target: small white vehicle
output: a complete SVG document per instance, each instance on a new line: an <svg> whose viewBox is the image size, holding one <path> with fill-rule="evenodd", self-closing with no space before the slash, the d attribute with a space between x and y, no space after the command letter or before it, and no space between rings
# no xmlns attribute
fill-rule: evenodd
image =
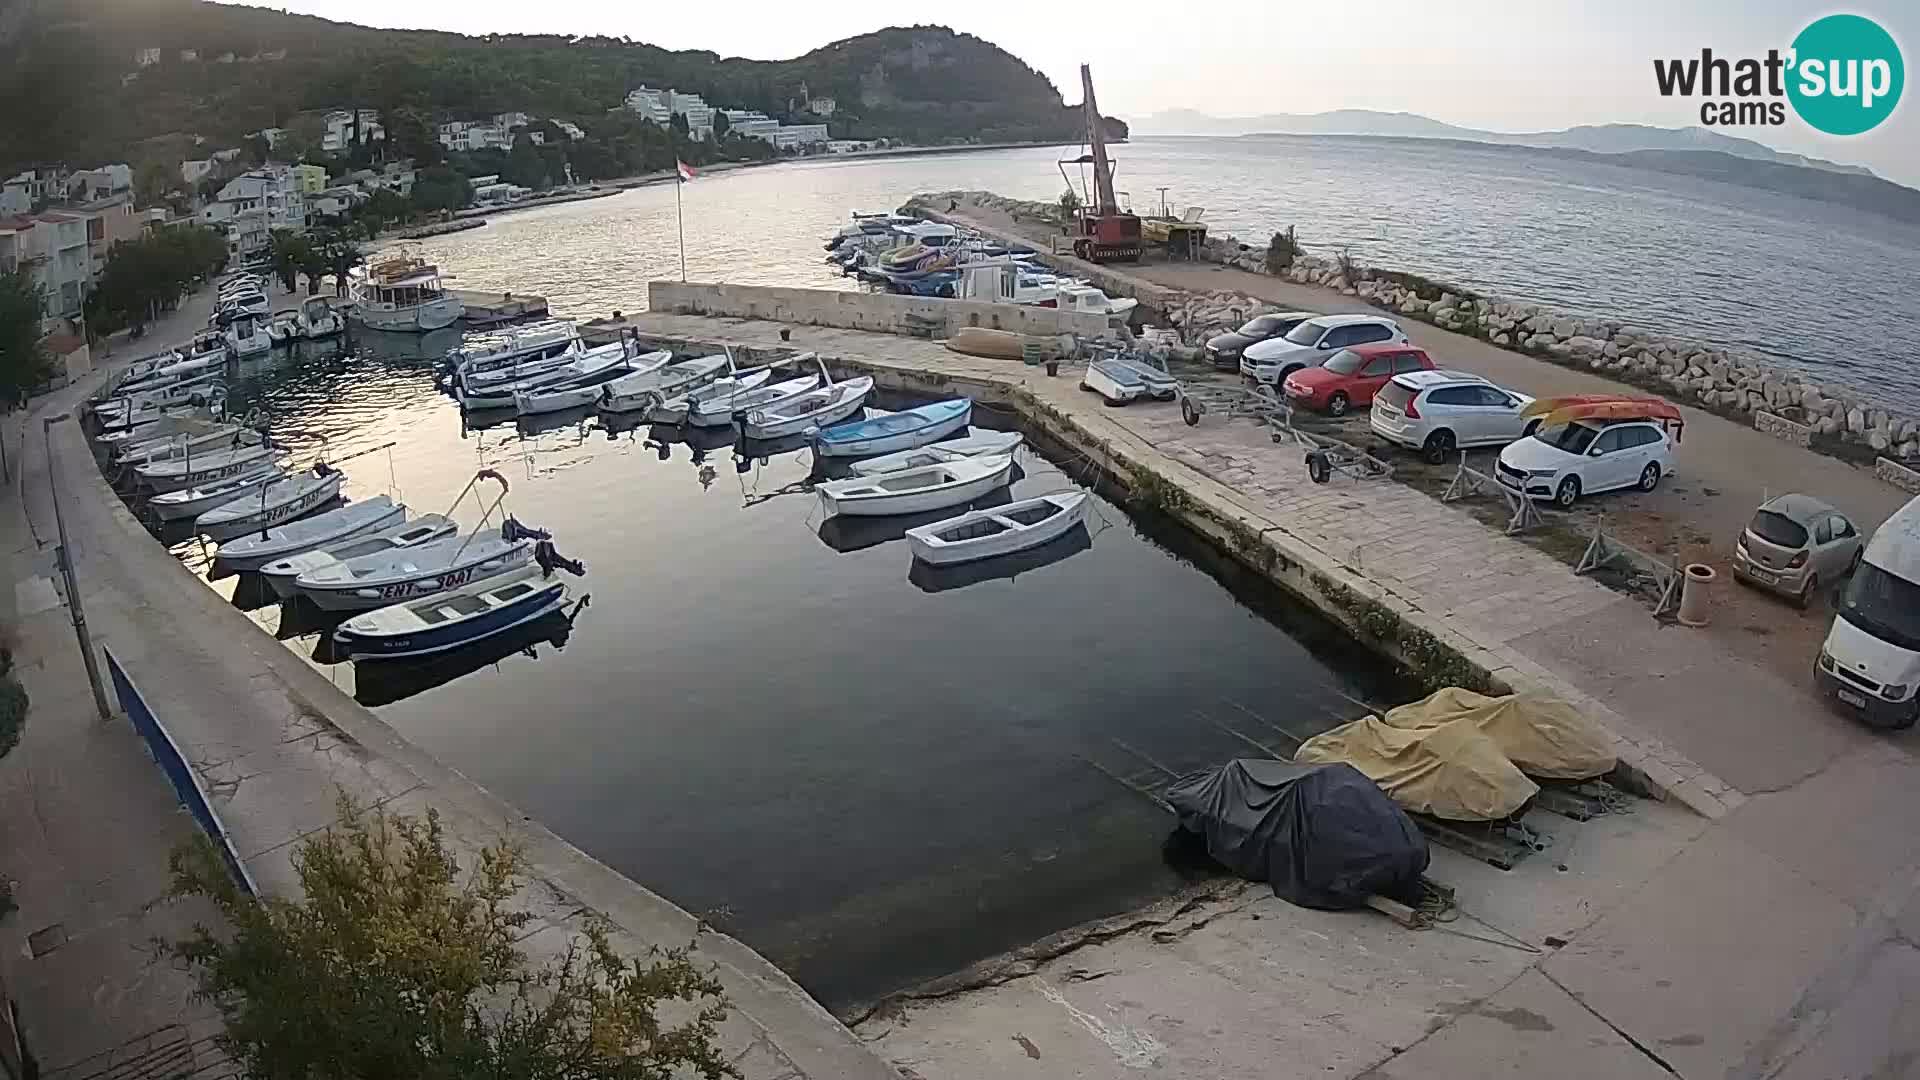
<svg viewBox="0 0 1920 1080"><path fill-rule="evenodd" d="M1651 492L1672 469L1673 440L1662 422L1650 419L1611 420L1588 418L1553 424L1550 417L1532 435L1509 444L1499 455L1494 476L1503 486L1537 500L1549 500L1561 508L1571 507L1581 496L1625 488Z"/></svg>
<svg viewBox="0 0 1920 1080"><path fill-rule="evenodd" d="M1460 371L1432 370L1398 374L1375 394L1369 418L1370 427L1381 439L1422 453L1430 463L1441 464L1459 448L1502 445L1533 434L1541 420L1521 415L1534 398L1504 389L1479 376Z"/></svg>
<svg viewBox="0 0 1920 1080"><path fill-rule="evenodd" d="M1239 369L1243 376L1270 385L1278 385L1287 375L1304 367L1316 366L1339 350L1358 345L1382 342L1408 343L1407 337L1393 320L1380 316L1360 314L1321 315L1300 323L1284 335L1247 345L1241 353Z"/></svg>
<svg viewBox="0 0 1920 1080"><path fill-rule="evenodd" d="M1912 728L1920 712L1920 584L1920 498L1915 498L1890 517L1873 535L1858 566L1836 603L1836 616L1816 662L1813 678L1822 695L1875 727Z"/></svg>

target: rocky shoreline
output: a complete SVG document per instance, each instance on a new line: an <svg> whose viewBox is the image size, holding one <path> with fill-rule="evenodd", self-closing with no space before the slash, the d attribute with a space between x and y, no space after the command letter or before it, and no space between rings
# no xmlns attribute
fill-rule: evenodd
<svg viewBox="0 0 1920 1080"><path fill-rule="evenodd" d="M1485 295L1411 273L1357 265L1348 260L1296 254L1288 265L1269 268L1266 248L1246 245L1230 235L1210 236L1200 256L1205 260L1306 285L1329 288L1394 313L1570 367L1595 371L1754 425L1786 439L1848 457L1883 455L1907 466L1920 465L1920 420L1799 374L1778 369L1759 356L1616 321L1587 318L1553 310L1542 305ZM1165 312L1187 342L1195 344L1275 305L1234 292L1186 293ZM1007 213L1017 220L1059 220L1056 204L1009 199L989 192L963 191L914 196L912 204L938 209L954 198Z"/></svg>

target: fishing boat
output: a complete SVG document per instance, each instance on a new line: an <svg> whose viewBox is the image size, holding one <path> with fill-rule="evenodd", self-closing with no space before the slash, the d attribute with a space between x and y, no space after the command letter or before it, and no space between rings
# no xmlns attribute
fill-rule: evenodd
<svg viewBox="0 0 1920 1080"><path fill-rule="evenodd" d="M538 566L528 565L417 599L384 607L350 618L335 630L333 637L338 654L357 661L419 656L455 649L510 630L555 611L567 602L567 584Z"/></svg>
<svg viewBox="0 0 1920 1080"><path fill-rule="evenodd" d="M199 403L192 400L169 402L144 402L135 404L129 409L118 410L104 415L96 413L96 421L104 437L134 432L168 416L205 416L207 410L220 411L226 392L223 385L213 384ZM133 435L136 440L145 436Z"/></svg>
<svg viewBox="0 0 1920 1080"><path fill-rule="evenodd" d="M156 495L148 501L147 506L162 521L194 519L207 512L243 496L256 493L264 486L287 475L281 466L269 462L237 476L205 485Z"/></svg>
<svg viewBox="0 0 1920 1080"><path fill-rule="evenodd" d="M216 538L267 528L280 522L293 520L338 497L345 477L337 470L320 463L310 469L281 477L205 512L195 519L195 527L200 533Z"/></svg>
<svg viewBox="0 0 1920 1080"><path fill-rule="evenodd" d="M263 355L270 351L273 344L264 323L265 316L243 313L234 318L225 328L223 334L230 352L237 359L246 359Z"/></svg>
<svg viewBox="0 0 1920 1080"><path fill-rule="evenodd" d="M692 402L686 422L694 427L720 427L730 425L737 415L768 406L817 388L821 382L821 375L807 375L731 394L708 397Z"/></svg>
<svg viewBox="0 0 1920 1080"><path fill-rule="evenodd" d="M295 578L297 591L315 602L324 611L344 611L377 608L453 589L524 564L532 558L534 541L526 538L509 539L503 530L489 528L405 549L370 554L307 571Z"/></svg>
<svg viewBox="0 0 1920 1080"><path fill-rule="evenodd" d="M644 410L669 397L677 396L718 378L731 364L726 355L713 355L674 363L659 364L648 370L639 370L604 383L597 404L601 410L613 412Z"/></svg>
<svg viewBox="0 0 1920 1080"><path fill-rule="evenodd" d="M1086 493L1076 491L1042 496L987 509L977 509L947 520L907 530L907 541L915 559L940 567L1002 556L1045 544L1084 523L1089 505Z"/></svg>
<svg viewBox="0 0 1920 1080"><path fill-rule="evenodd" d="M847 467L855 475L868 476L954 461L969 457L994 456L1013 453L1023 442L1024 436L1018 432L980 431L963 438L937 442L915 449L905 450L853 463Z"/></svg>
<svg viewBox="0 0 1920 1080"><path fill-rule="evenodd" d="M152 461L135 467L134 472L138 483L161 493L192 487L240 475L256 464L271 459L275 452L274 447L264 444L243 445L197 453L188 453L176 458Z"/></svg>
<svg viewBox="0 0 1920 1080"><path fill-rule="evenodd" d="M235 570L251 570L271 561L361 535L394 527L406 520L407 506L396 503L387 495L379 495L367 500L274 527L264 532L221 543L217 551L218 561Z"/></svg>
<svg viewBox="0 0 1920 1080"><path fill-rule="evenodd" d="M464 315L464 306L460 299L446 291L437 267L416 258L402 255L376 264L363 276L355 279L352 289L352 318L371 329L395 332L425 333L451 326Z"/></svg>
<svg viewBox="0 0 1920 1080"><path fill-rule="evenodd" d="M536 374L502 382L488 382L484 375L470 383L463 379L460 396L463 407L469 410L516 407L516 395L544 393L602 382L623 370L652 370L671 360L670 353L662 351L634 356L628 343L616 342L575 354Z"/></svg>
<svg viewBox="0 0 1920 1080"><path fill-rule="evenodd" d="M816 453L823 457L863 457L917 448L950 435L967 426L971 418L972 400L964 397L929 404L878 417L824 427L813 433L812 440Z"/></svg>
<svg viewBox="0 0 1920 1080"><path fill-rule="evenodd" d="M259 432L232 424L213 424L203 429L183 431L177 434L150 439L142 439L116 445L113 454L113 464L126 467L183 459L188 456L236 446L259 444L263 438Z"/></svg>
<svg viewBox="0 0 1920 1080"><path fill-rule="evenodd" d="M217 427L230 428L197 414L192 409L180 409L142 420L134 426L100 434L94 441L97 446L105 448L113 455L148 442L159 444L171 438L186 434L201 434Z"/></svg>
<svg viewBox="0 0 1920 1080"><path fill-rule="evenodd" d="M1014 581L1022 574L1032 572L1062 561L1092 547L1092 539L1087 528L1071 528L1054 540L1004 556L956 564L938 566L916 559L911 560L908 580L924 592L939 593L999 580Z"/></svg>
<svg viewBox="0 0 1920 1080"><path fill-rule="evenodd" d="M116 426L116 422L126 420L133 412L184 405L201 406L211 399L217 386L219 395L224 396L224 387L218 381L223 373L219 367L198 370L187 377L163 384L151 384L138 388L124 388L112 398L93 406L94 417L104 426Z"/></svg>
<svg viewBox="0 0 1920 1080"><path fill-rule="evenodd" d="M582 351L577 330L572 322L554 320L510 329L481 340L467 343L449 352L446 358L447 367L453 374L471 377L528 365Z"/></svg>
<svg viewBox="0 0 1920 1080"><path fill-rule="evenodd" d="M1011 455L970 458L868 477L857 477L824 483L815 488L825 513L870 516L918 513L951 507L971 501L1009 482L1015 459Z"/></svg>
<svg viewBox="0 0 1920 1080"><path fill-rule="evenodd" d="M360 665L354 671L353 692L356 701L371 708L389 704L438 687L518 655L532 661L541 657L540 645L551 646L556 654L569 643L575 617L565 609L558 609L516 627L466 647L406 661ZM580 611L578 600L571 605L576 613Z"/></svg>
<svg viewBox="0 0 1920 1080"><path fill-rule="evenodd" d="M823 517L816 529L817 537L829 547L843 554L903 540L910 529L947 520L955 516L957 511L971 510L1006 504L1012 500L1011 486L1003 486L957 506L910 515L862 516L835 515Z"/></svg>
<svg viewBox="0 0 1920 1080"><path fill-rule="evenodd" d="M802 433L811 428L827 426L853 415L862 408L873 387L873 378L864 376L833 384L755 409L747 414L742 433L751 439L770 440Z"/></svg>
<svg viewBox="0 0 1920 1080"><path fill-rule="evenodd" d="M357 535L337 542L323 545L265 563L260 568L260 574L275 594L284 600L296 595L296 579L303 573L352 559L387 551L418 546L447 538L457 532L457 524L446 516L430 514L377 531Z"/></svg>
<svg viewBox="0 0 1920 1080"><path fill-rule="evenodd" d="M704 403L711 403L710 407L716 410L725 409L730 417L734 401L767 383L771 376L771 368L762 369L721 378L676 397L665 399L647 410L646 419L653 423L676 425L687 421L695 408Z"/></svg>

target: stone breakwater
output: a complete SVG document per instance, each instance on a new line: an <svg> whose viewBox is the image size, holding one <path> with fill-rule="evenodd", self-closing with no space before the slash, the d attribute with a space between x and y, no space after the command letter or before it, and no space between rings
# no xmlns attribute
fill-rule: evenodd
<svg viewBox="0 0 1920 1080"><path fill-rule="evenodd" d="M1735 418L1753 417L1757 428L1800 432L1802 440L1836 450L1869 451L1910 463L1920 462L1920 419L1904 416L1841 389L1775 367L1757 355L1618 322L1558 312L1537 304L1489 296L1406 272L1361 266L1347 259L1297 254L1286 267L1269 269L1266 250L1225 235L1210 236L1201 254L1207 261L1329 289L1400 315L1568 366L1591 370ZM1188 293L1168 307L1167 316L1190 345L1238 325L1251 315L1278 309L1270 303L1234 292ZM909 205L941 210L952 200L1008 214L1018 222L1059 221L1060 209L1056 204L1010 199L987 192L947 192L917 196ZM1770 417L1786 419L1793 427L1772 423Z"/></svg>

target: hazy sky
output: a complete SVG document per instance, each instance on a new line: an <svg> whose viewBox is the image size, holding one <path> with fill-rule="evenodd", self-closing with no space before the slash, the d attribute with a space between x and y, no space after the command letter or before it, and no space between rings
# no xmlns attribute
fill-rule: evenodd
<svg viewBox="0 0 1920 1080"><path fill-rule="evenodd" d="M1382 0L1350 4L1280 3L1268 0L1087 4L985 2L917 7L863 0L811 3L734 0L640 5L620 0L406 0L265 0L263 5L378 26L426 27L467 32L596 33L762 59L788 58L830 41L917 19L976 34L1011 51L1054 80L1071 102L1079 100L1077 65L1092 62L1103 112L1130 117L1183 106L1219 115L1320 111L1348 107L1415 112L1466 126L1518 131L1615 121L1677 126L1698 124L1698 100L1662 99L1654 88L1652 58L1697 55L1702 46L1735 58L1786 47L1801 27L1822 14L1845 10L1875 18L1901 43L1909 73L1920 61L1920 7L1911 0L1867 0L1839 8L1790 0L1618 0L1614 3ZM1728 130L1783 149L1869 166L1890 178L1920 186L1920 105L1911 91L1892 118L1864 137L1823 137L1790 117L1788 125Z"/></svg>

